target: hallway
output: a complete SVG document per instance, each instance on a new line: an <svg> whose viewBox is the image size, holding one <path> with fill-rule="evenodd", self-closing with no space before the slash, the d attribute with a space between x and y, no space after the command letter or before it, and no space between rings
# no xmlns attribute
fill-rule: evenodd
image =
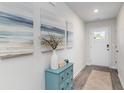
<svg viewBox="0 0 124 93"><path fill-rule="evenodd" d="M86 66L78 75L75 80L75 89L78 90L82 89L85 90L123 90L122 85L121 87L120 79L119 81L117 70L113 69L112 69L105 67L96 66L92 65L93 66Z"/></svg>
<svg viewBox="0 0 124 93"><path fill-rule="evenodd" d="M5 3L1 2L0 5L0 90L73 90L71 89L80 90L124 90L124 3L120 2L63 2L31 2L27 3L23 2L19 2Z"/></svg>

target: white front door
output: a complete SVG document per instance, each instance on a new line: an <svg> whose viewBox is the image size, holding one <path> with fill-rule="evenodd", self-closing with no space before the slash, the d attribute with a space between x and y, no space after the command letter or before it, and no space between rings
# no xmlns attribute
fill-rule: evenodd
<svg viewBox="0 0 124 93"><path fill-rule="evenodd" d="M90 32L90 56L91 64L94 65L105 66L109 66L110 62L110 39L109 35L110 37L110 32L108 28L106 27L102 27L104 28L100 28L92 29Z"/></svg>

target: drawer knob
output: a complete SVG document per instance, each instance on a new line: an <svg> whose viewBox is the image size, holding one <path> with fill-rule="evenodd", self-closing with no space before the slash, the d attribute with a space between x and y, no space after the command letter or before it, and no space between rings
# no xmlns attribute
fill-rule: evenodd
<svg viewBox="0 0 124 93"><path fill-rule="evenodd" d="M69 82L66 84L69 85Z"/></svg>
<svg viewBox="0 0 124 93"><path fill-rule="evenodd" d="M73 89L73 87L70 88Z"/></svg>
<svg viewBox="0 0 124 93"><path fill-rule="evenodd" d="M64 90L64 88L61 89Z"/></svg>
<svg viewBox="0 0 124 93"><path fill-rule="evenodd" d="M64 77L62 77L62 80L64 80Z"/></svg>
<svg viewBox="0 0 124 93"><path fill-rule="evenodd" d="M66 74L69 75L69 73Z"/></svg>
<svg viewBox="0 0 124 93"><path fill-rule="evenodd" d="M72 68L71 71L72 72L73 72Z"/></svg>

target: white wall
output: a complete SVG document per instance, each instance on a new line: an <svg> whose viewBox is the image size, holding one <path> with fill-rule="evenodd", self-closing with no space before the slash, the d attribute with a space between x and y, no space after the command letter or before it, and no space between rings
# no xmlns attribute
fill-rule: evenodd
<svg viewBox="0 0 124 93"><path fill-rule="evenodd" d="M118 60L116 58L115 48L116 44L116 20L114 17L113 19L103 20L96 21L94 22L90 22L86 24L87 39L87 55L86 60L88 61L86 61L89 66L91 64L90 57L90 53L89 49L90 51L90 47L89 43L92 43L88 40L90 40L89 36L89 32L90 30L96 28L105 27L107 27L105 26L110 27L111 33L111 60L110 67L112 68L116 68L117 66L116 62L114 61Z"/></svg>
<svg viewBox="0 0 124 93"><path fill-rule="evenodd" d="M117 23L117 40L119 52L118 55L118 71L119 77L123 86L124 89L124 5L123 5L118 16Z"/></svg>
<svg viewBox="0 0 124 93"><path fill-rule="evenodd" d="M74 63L74 77L76 76L85 65L85 51L84 53L85 47L85 35L84 24L80 18L69 8L63 3L56 3L56 7L53 6L48 3L34 3L34 54L32 55L23 56L12 58L2 60L4 59L1 59L0 62L0 89L45 89L45 69L47 69L48 68L50 63L51 53L41 53L41 48L39 39L40 29L39 30L40 22L40 10L41 8L45 8L52 12L56 12L57 15L62 17L65 20L72 22L73 26L74 38L73 42L74 40L73 48L67 50L67 55L71 61L72 62ZM65 58L65 52L63 49L62 51L58 51L59 59L62 60ZM16 3L16 5L20 4L21 3Z"/></svg>

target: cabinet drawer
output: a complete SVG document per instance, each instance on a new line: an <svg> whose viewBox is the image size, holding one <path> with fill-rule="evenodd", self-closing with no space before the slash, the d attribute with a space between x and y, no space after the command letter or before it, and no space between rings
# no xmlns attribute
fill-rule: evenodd
<svg viewBox="0 0 124 93"><path fill-rule="evenodd" d="M66 90L65 84L64 81L61 85L60 83L60 90Z"/></svg>
<svg viewBox="0 0 124 93"><path fill-rule="evenodd" d="M72 75L73 73L73 67L72 65L69 69L69 71Z"/></svg>
<svg viewBox="0 0 124 93"><path fill-rule="evenodd" d="M67 79L65 82L65 87L68 87L70 84L70 79Z"/></svg>
<svg viewBox="0 0 124 93"><path fill-rule="evenodd" d="M67 79L65 83L66 90L69 90L73 89L73 82L70 82L70 79Z"/></svg>
<svg viewBox="0 0 124 93"><path fill-rule="evenodd" d="M73 82L72 82L70 86L70 90L73 90L74 89Z"/></svg>
<svg viewBox="0 0 124 93"><path fill-rule="evenodd" d="M71 75L69 79L70 79L70 82L73 82L73 75Z"/></svg>
<svg viewBox="0 0 124 93"><path fill-rule="evenodd" d="M60 85L63 81L64 83L65 78L66 80L65 76L65 72L61 72L63 73L60 73L59 78Z"/></svg>
<svg viewBox="0 0 124 93"><path fill-rule="evenodd" d="M70 74L69 69L67 69L65 73L65 75L66 79L70 77L71 73Z"/></svg>
<svg viewBox="0 0 124 93"><path fill-rule="evenodd" d="M65 77L66 75L66 79L71 77L73 74L73 67L70 67L66 70Z"/></svg>

